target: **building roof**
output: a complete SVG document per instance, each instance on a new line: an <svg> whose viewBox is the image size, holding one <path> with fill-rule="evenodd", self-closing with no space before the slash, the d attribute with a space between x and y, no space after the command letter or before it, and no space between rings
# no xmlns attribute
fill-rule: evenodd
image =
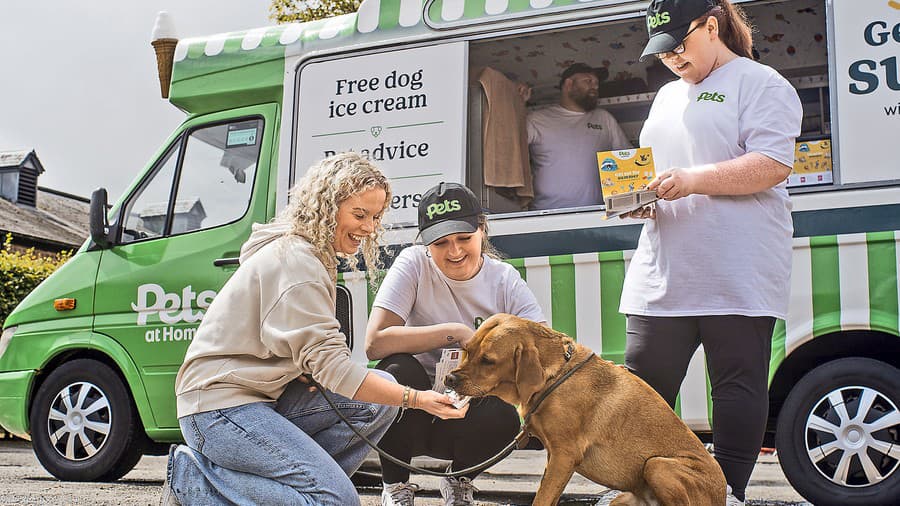
<svg viewBox="0 0 900 506"><path fill-rule="evenodd" d="M0 151L0 169L4 169L21 167L29 161L29 157L31 162L28 167L38 172L38 174L43 173L44 169L34 150L17 150L13 151Z"/></svg>
<svg viewBox="0 0 900 506"><path fill-rule="evenodd" d="M33 242L43 243L59 247L78 248L89 235L89 199L46 188L38 187L37 208L15 204L0 198L0 232L4 235L8 232Z"/></svg>
<svg viewBox="0 0 900 506"><path fill-rule="evenodd" d="M8 151L0 152L0 168L11 167L18 167L32 151L26 150L20 150L18 151Z"/></svg>

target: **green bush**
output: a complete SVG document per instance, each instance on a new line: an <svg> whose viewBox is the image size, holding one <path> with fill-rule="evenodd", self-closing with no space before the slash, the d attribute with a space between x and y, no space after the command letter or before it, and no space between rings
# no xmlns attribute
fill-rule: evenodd
<svg viewBox="0 0 900 506"><path fill-rule="evenodd" d="M16 250L11 248L12 236L7 234L0 250L0 325L23 298L41 282L70 258L72 253L68 251L49 256L39 254L32 248L25 250Z"/></svg>

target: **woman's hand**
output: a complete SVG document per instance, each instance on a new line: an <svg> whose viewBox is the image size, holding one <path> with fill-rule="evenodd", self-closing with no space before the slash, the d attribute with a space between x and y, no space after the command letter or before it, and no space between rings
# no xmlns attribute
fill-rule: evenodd
<svg viewBox="0 0 900 506"><path fill-rule="evenodd" d="M527 103L530 99L532 94L532 88L528 84L521 82L516 82L516 89L517 93L523 102Z"/></svg>
<svg viewBox="0 0 900 506"><path fill-rule="evenodd" d="M619 215L620 219L628 218L645 219L656 219L656 207L655 203L651 203L628 213L626 213Z"/></svg>
<svg viewBox="0 0 900 506"><path fill-rule="evenodd" d="M694 173L683 168L674 168L658 174L648 185L647 189L652 190L656 190L657 195L664 200L671 201L679 199L695 193L696 181L697 175Z"/></svg>
<svg viewBox="0 0 900 506"><path fill-rule="evenodd" d="M316 391L316 387L312 385L311 384L311 376L306 374L302 374L296 378L301 383L309 385L307 389L310 392L314 392Z"/></svg>
<svg viewBox="0 0 900 506"><path fill-rule="evenodd" d="M468 404L459 409L455 408L450 397L431 390L423 390L414 393L414 400L410 402L410 408L423 410L442 419L454 419L463 418L466 414L468 410Z"/></svg>

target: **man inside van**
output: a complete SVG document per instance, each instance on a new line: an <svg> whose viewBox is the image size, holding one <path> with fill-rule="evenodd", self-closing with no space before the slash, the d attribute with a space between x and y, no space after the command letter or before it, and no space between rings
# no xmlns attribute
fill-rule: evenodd
<svg viewBox="0 0 900 506"><path fill-rule="evenodd" d="M603 203L596 152L617 149L631 149L631 145L615 118L608 112L597 107L599 83L609 75L606 68L595 68L583 63L574 63L561 74L559 103L530 112L526 121L535 195L532 205L532 209L548 209L596 205Z"/></svg>

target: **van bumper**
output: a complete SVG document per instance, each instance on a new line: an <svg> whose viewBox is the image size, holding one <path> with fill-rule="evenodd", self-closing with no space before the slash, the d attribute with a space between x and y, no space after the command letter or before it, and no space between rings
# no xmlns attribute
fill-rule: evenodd
<svg viewBox="0 0 900 506"><path fill-rule="evenodd" d="M34 370L16 371L0 372L0 425L7 431L20 438L30 439L28 432L28 412L26 400L27 393L36 373L35 369Z"/></svg>

